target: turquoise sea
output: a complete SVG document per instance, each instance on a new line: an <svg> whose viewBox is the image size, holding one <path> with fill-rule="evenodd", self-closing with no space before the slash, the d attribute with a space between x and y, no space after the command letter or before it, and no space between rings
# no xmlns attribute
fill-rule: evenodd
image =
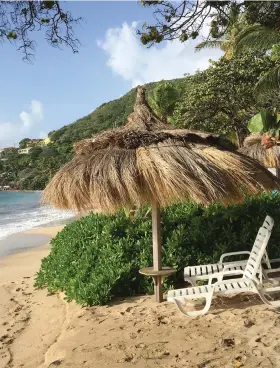
<svg viewBox="0 0 280 368"><path fill-rule="evenodd" d="M49 206L42 205L40 204L41 192L14 192L4 191L0 193L0 239L4 238L9 235L19 232L29 230L36 227L43 227L49 224L54 224L65 223L66 220L73 218L74 214L67 211L59 211Z"/></svg>

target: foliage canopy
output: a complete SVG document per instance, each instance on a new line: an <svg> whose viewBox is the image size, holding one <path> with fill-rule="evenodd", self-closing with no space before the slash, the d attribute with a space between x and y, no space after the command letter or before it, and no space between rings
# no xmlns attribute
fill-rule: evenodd
<svg viewBox="0 0 280 368"><path fill-rule="evenodd" d="M176 106L175 117L176 123L192 129L198 129L216 132L223 134L228 134L234 131L237 136L238 145L241 146L243 140L248 133L247 127L247 123L251 116L258 112L260 104L257 103L254 94L254 86L258 79L273 63L268 57L261 57L254 53L245 53L229 59L222 58L218 61L212 62L210 67L202 72L197 72L194 77L192 87L184 96L182 102ZM273 102L270 100L266 100L264 105L270 106Z"/></svg>
<svg viewBox="0 0 280 368"><path fill-rule="evenodd" d="M148 24L144 23L142 30L137 32L141 35L141 40L144 45L148 45L161 42L164 40L169 40L180 39L181 43L191 39L195 39L200 35L204 34L210 21L209 34L205 37L207 41L216 41L226 36L235 25L237 20L241 17L243 22L249 25L257 23L266 26L279 23L280 6L279 2L273 1L211 1L201 0L167 1L155 1L143 0L141 2L143 6L153 9L155 20L155 24Z"/></svg>

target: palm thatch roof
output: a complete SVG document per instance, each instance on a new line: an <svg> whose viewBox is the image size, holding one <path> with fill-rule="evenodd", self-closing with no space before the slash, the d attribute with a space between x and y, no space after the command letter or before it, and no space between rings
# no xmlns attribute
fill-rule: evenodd
<svg viewBox="0 0 280 368"><path fill-rule="evenodd" d="M244 142L244 147L238 150L243 154L248 156L256 160L264 166L268 168L280 168L280 146L277 144L270 148L266 149L261 143L261 134L252 134L247 137Z"/></svg>
<svg viewBox="0 0 280 368"><path fill-rule="evenodd" d="M208 204L214 201L222 201L228 203L242 200L244 192L256 193L266 189L271 190L279 187L277 179L255 161L239 153L232 151L228 143L219 136L215 134L179 129L163 122L155 115L145 101L145 92L142 88L138 88L134 111L128 118L126 126L103 132L93 137L77 143L75 147L76 156L58 172L47 186L43 194L43 200L58 208L85 211L92 209L108 212L114 212L121 208L130 208L156 201L159 206L166 206L175 202L189 200L204 204Z"/></svg>

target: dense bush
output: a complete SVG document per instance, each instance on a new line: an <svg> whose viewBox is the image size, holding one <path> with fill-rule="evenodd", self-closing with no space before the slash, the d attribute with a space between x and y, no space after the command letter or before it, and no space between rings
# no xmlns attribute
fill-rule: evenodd
<svg viewBox="0 0 280 368"><path fill-rule="evenodd" d="M68 300L74 299L81 304L97 305L106 303L116 296L125 296L152 291L152 280L138 274L139 268L152 265L152 227L150 215L145 218L144 211L138 213L132 222L123 211L114 216L91 214L66 226L52 241L52 249L50 255L44 259L36 280L36 287L47 287L50 292L65 291ZM162 212L163 265L178 268L177 274L167 280L165 286L175 286L183 281L183 268L188 265L216 262L222 253L229 251L250 250L257 232L267 214L271 215L276 222L269 245L269 256L274 257L280 257L279 239L280 235L280 194L264 194L260 196L247 199L245 203L226 207L222 205L212 205L207 208L192 204L182 204L170 207Z"/></svg>

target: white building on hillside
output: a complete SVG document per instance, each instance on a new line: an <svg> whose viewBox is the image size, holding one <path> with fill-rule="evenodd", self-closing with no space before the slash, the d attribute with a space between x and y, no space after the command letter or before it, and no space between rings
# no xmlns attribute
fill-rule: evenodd
<svg viewBox="0 0 280 368"><path fill-rule="evenodd" d="M30 151L32 147L26 147L28 148L18 149L18 154L29 154L29 150Z"/></svg>

